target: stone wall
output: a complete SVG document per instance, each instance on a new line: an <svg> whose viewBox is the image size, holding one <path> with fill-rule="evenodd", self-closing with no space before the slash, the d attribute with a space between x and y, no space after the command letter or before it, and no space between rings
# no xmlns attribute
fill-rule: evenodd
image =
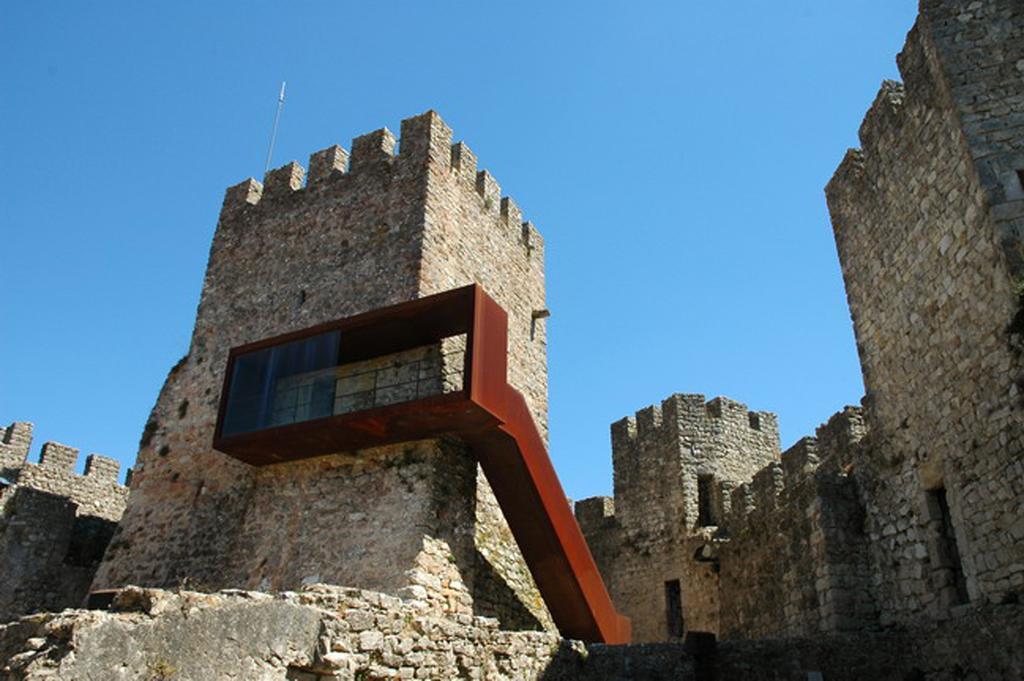
<svg viewBox="0 0 1024 681"><path fill-rule="evenodd" d="M475 612L481 615L500 618L503 627L511 629L554 629L554 623L525 563L514 549L515 540L482 470L477 466L476 479L474 552L476 563L471 587Z"/></svg>
<svg viewBox="0 0 1024 681"><path fill-rule="evenodd" d="M0 477L12 478L24 464L28 457L33 435L33 424L25 422L14 422L0 431Z"/></svg>
<svg viewBox="0 0 1024 681"><path fill-rule="evenodd" d="M491 173L477 170L477 158L464 142L452 143L452 132L436 114L428 114L403 123L403 154L408 149L407 138L415 145L414 153L424 158L427 188L423 234L423 257L419 283L421 295L437 293L477 281L509 314L508 380L525 398L544 441L548 438L548 413L546 338L546 321L536 314L546 309L543 238L531 223L522 221L522 213L512 198L501 196L500 186Z"/></svg>
<svg viewBox="0 0 1024 681"><path fill-rule="evenodd" d="M0 445L0 476L21 486L65 497L78 506L78 513L117 521L122 515L128 494L127 488L119 483L120 464L114 459L97 454L87 455L83 476L76 473L79 450L56 442L43 443L38 463L28 462L28 458L32 442L33 423L15 422L2 430Z"/></svg>
<svg viewBox="0 0 1024 681"><path fill-rule="evenodd" d="M472 527L472 496L475 467L464 465L464 451L428 440L255 469L254 474L256 489L281 489L277 495L252 494L235 547L234 560L225 573L244 576L235 586L269 591L285 589L305 583L359 584L375 590L394 591L407 584L406 572L414 566L426 536L445 539L455 552L472 550L472 536L458 535L457 528ZM370 562L369 555L387 556L386 560Z"/></svg>
<svg viewBox="0 0 1024 681"><path fill-rule="evenodd" d="M728 539L721 542L717 552L720 568L721 634L723 638L801 637L827 632L870 630L877 627L877 605L872 583L863 510L855 480L838 462L844 452L831 450L838 434L846 432L843 444L850 447L850 438L864 435L859 411L848 407L819 430L820 438L804 438L783 453L781 461L759 471L751 482L733 490L731 508L723 523Z"/></svg>
<svg viewBox="0 0 1024 681"><path fill-rule="evenodd" d="M114 531L115 523L101 518L76 515L76 505L66 498L24 487L18 486L0 492L0 576L0 621L6 622L27 613L53 611L82 606L99 561Z"/></svg>
<svg viewBox="0 0 1024 681"><path fill-rule="evenodd" d="M441 540L488 614L501 604L506 620L533 623L549 621L515 543L487 544L485 534L508 535L503 518L478 503L478 473L474 459L459 442L416 442L253 469L211 448L227 354L231 347L475 282L481 283L509 314L509 381L523 392L539 425L546 430L546 356L543 324L533 321L533 311L544 308L543 251L537 231L523 224L511 200L501 198L491 175L477 172L468 148L451 144L451 132L436 113L431 112L403 121L401 145L386 128L355 139L350 154L336 145L311 156L309 178L296 162L269 172L263 185L252 179L228 189L214 238L189 353L170 372L142 436L131 504L94 586L195 584L205 589L232 587L288 589L316 580L395 592L429 559L423 546Z"/></svg>
<svg viewBox="0 0 1024 681"><path fill-rule="evenodd" d="M866 679L881 679L899 681L956 681L974 679L989 681L1009 681L1024 678L1024 656L1020 647L1020 633L1024 628L1024 605L990 606L962 610L953 619L941 620L924 619L884 631L817 635L813 637L726 641L718 645L714 663L718 678L748 681L807 681L816 677L832 681L862 681Z"/></svg>
<svg viewBox="0 0 1024 681"><path fill-rule="evenodd" d="M941 616L963 601L999 601L1024 588L1024 518L1018 501L1024 491L1024 431L1022 427L1019 276L1024 204L1020 171L1024 166L1021 104L1024 99L1024 6L1010 0L963 2L927 0L898 60L904 83L885 82L860 129L861 148L849 152L826 190L867 390L865 415L872 434L855 469L867 512L867 526L884 624L923 614Z"/></svg>
<svg viewBox="0 0 1024 681"><path fill-rule="evenodd" d="M612 426L616 497L584 499L576 504L576 515L617 606L632 618L635 641L669 640L691 630L713 632L725 638L812 635L819 632L856 631L877 627L877 606L865 533L863 507L850 462L860 456L867 431L861 410L849 406L820 428L816 437L804 438L778 458L776 420L770 413L748 413L744 405L721 397L706 403L702 396L679 395ZM676 627L670 621L674 588L679 589ZM700 479L709 476L702 491Z"/></svg>
<svg viewBox="0 0 1024 681"><path fill-rule="evenodd" d="M273 596L256 592L230 591L213 594L128 588L116 593L110 612L74 610L25 618L0 627L0 681L32 681L57 678L67 681L139 680L212 681L242 678L253 681L343 681L378 679L473 679L529 681L703 681L710 678L743 681L804 681L814 678L842 681L873 679L952 681L959 679L1018 681L1024 668L1018 635L1024 625L1024 605L1008 605L971 609L952 619L877 632L720 643L705 640L651 645L603 646L566 641L549 632L511 632L501 630L495 619L443 613L411 592L399 597L354 589L315 585Z"/></svg>
<svg viewBox="0 0 1024 681"><path fill-rule="evenodd" d="M772 413L747 411L746 405L720 397L706 402L704 396L677 394L611 426L615 501L598 498L577 502L577 517L618 610L632 619L634 641L658 641L680 635L687 630L718 632L718 579L712 562L695 560L697 551L714 542L719 521L727 506L722 504L723 493L751 478L757 470L779 457L777 419Z"/></svg>
<svg viewBox="0 0 1024 681"><path fill-rule="evenodd" d="M128 492L118 481L119 465L115 460L93 454L87 458L83 476L75 473L79 450L50 441L43 445L38 465L27 461L32 441L32 423L14 423L3 430L3 441L0 445L0 473L8 482L0 487L0 622L28 613L82 605L97 567L124 509Z"/></svg>
<svg viewBox="0 0 1024 681"><path fill-rule="evenodd" d="M926 2L898 60L905 84L886 82L860 129L862 148L849 152L827 191L867 389L864 411L848 408L737 489L719 479L712 512L724 520L694 554L658 555L638 571L631 561L610 564L611 580L626 579L634 590L643 574L671 562L701 556L718 565L718 584L693 574L687 578L716 592L723 637L809 636L821 632L868 630L921 616L944 617L967 601L1015 600L1024 585L1024 511L1018 502L1023 490L1021 384L1020 239L1024 213L1024 161L1020 111L1024 96L1024 9L1016 2ZM620 524L632 516L655 537L667 538L682 497L683 516L692 527L693 503L685 508L686 485L661 464L636 466L613 452L616 476L614 515L590 507L591 527ZM604 555L608 540L591 532L597 555ZM648 494L630 501L618 486Z"/></svg>
<svg viewBox="0 0 1024 681"><path fill-rule="evenodd" d="M439 679L444 678L537 679L564 647L581 652L549 632L509 632L500 630L496 619L444 613L412 592L403 598L354 589L315 585L275 597L255 592L236 591L212 594L128 588L115 595L112 612L76 611L28 619L0 627L0 680L58 678L74 681L116 678L127 679L226 679L311 681L396 678Z"/></svg>
<svg viewBox="0 0 1024 681"><path fill-rule="evenodd" d="M704 627L728 637L809 636L817 633L866 630L925 617L945 618L972 602L1014 601L1024 589L1024 463L1024 394L1024 300L1022 296L1024 212L1024 7L1019 2L927 0L898 60L904 83L885 82L860 128L861 148L849 152L826 190L867 390L863 410L848 408L775 461L759 460L755 468L721 473L690 447L691 456L664 455L679 448L687 436L671 432L658 444L666 413L687 403L639 412L635 421L613 424L614 500L588 500L577 506L582 526L615 594L643 640L666 637L665 609L654 584L676 572L687 604L686 628ZM702 529L696 492L703 475L713 494L703 511L713 526Z"/></svg>

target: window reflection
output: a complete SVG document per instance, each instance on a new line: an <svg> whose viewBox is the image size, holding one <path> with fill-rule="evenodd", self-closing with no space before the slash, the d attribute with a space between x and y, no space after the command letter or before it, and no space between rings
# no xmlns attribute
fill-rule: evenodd
<svg viewBox="0 0 1024 681"><path fill-rule="evenodd" d="M333 368L338 365L340 332L334 331L237 356L234 363L222 432L224 436L330 415L333 409L334 389Z"/></svg>
<svg viewBox="0 0 1024 681"><path fill-rule="evenodd" d="M465 355L465 335L446 338L437 344L419 347L366 360L339 364L341 332L335 331L237 356L234 362L221 434L225 437L267 428L394 404L462 390Z"/></svg>

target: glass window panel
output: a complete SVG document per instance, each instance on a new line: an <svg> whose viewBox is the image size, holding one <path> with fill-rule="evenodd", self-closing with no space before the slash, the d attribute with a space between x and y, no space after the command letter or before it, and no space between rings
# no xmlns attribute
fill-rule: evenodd
<svg viewBox="0 0 1024 681"><path fill-rule="evenodd" d="M366 410L462 390L466 341L465 335L446 338L440 343L417 347L339 366L341 333L334 331L237 356L234 362L221 435L227 437L266 428Z"/></svg>
<svg viewBox="0 0 1024 681"><path fill-rule="evenodd" d="M334 369L338 361L340 331L326 333L241 355L235 359L222 430L223 437L279 425L283 425L330 415L333 410L335 381Z"/></svg>

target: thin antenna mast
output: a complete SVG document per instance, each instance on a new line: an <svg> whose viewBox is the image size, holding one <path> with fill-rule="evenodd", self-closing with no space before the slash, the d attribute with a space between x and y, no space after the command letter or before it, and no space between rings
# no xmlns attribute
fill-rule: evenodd
<svg viewBox="0 0 1024 681"><path fill-rule="evenodd" d="M279 95L278 104L273 127L266 163L264 175L269 171L271 164L273 151L276 139L277 130L285 99L285 90L286 82L282 81Z"/></svg>

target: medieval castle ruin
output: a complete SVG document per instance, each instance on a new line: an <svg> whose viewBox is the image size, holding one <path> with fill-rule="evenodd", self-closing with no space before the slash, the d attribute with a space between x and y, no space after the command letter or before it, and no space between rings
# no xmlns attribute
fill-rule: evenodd
<svg viewBox="0 0 1024 681"><path fill-rule="evenodd" d="M1 433L0 454L0 621L0 679L613 679L1024 679L1024 177L1024 6L1018 0L924 0L898 61L903 83L884 82L860 129L861 148L849 151L825 190L867 390L861 405L844 407L810 436L781 452L777 418L727 398L678 393L611 425L614 495L575 502L575 523L546 459L547 381L543 238L434 111L402 121L400 141L385 128L313 154L306 170L295 162L227 189L188 352L171 370L143 432L137 463L124 487L114 461L93 454L80 477L73 472L78 451L48 442L38 464L27 462L32 426L16 422Z"/></svg>
<svg viewBox="0 0 1024 681"><path fill-rule="evenodd" d="M123 513L129 489L118 482L120 466L117 461L94 453L86 458L84 476L74 473L79 451L51 441L43 444L38 465L27 461L32 441L32 423L14 423L0 432L0 546L0 620L8 621L30 612L57 610L83 603L89 591L95 571Z"/></svg>

